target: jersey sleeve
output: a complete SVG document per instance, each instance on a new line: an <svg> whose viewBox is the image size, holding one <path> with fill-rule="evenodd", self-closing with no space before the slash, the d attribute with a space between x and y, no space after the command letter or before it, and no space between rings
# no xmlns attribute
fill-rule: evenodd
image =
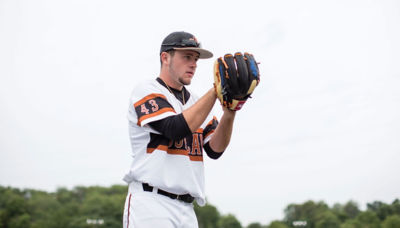
<svg viewBox="0 0 400 228"><path fill-rule="evenodd" d="M128 115L128 119L132 122L142 127L151 122L159 120L165 118L169 116L176 115L176 113L172 105L168 101L165 95L160 92L157 87L146 85L142 85L135 88L131 95L129 111Z"/></svg>
<svg viewBox="0 0 400 228"><path fill-rule="evenodd" d="M175 114L175 112L171 105L169 103L164 95L155 93L149 95L134 103L134 107L136 114L138 118L137 124L140 126L143 126L149 122L158 120L170 115L171 114Z"/></svg>
<svg viewBox="0 0 400 228"><path fill-rule="evenodd" d="M167 117L160 120L149 123L149 124L152 128L156 130L169 139L174 140L179 140L183 138L188 135L191 135L192 133L185 119L184 118L182 113L180 113L180 114L172 116Z"/></svg>

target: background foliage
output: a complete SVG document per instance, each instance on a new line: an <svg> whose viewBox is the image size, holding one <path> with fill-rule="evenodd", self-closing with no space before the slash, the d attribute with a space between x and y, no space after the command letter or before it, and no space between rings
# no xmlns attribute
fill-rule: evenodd
<svg viewBox="0 0 400 228"><path fill-rule="evenodd" d="M21 189L0 186L0 228L91 228L96 227L121 228L124 203L127 191L127 186L114 185L110 187L101 187L97 186L87 187L78 186L71 190L60 188L53 193L30 189ZM366 210L362 211L356 202L350 201L344 204L335 204L331 207L322 201L316 202L311 200L300 204L291 204L286 207L284 212L285 216L282 220L274 221L267 225L256 222L249 224L246 228L281 228L296 227L319 228L400 228L400 199L395 199L392 203L388 204L380 201L371 202L366 205ZM233 214L222 215L216 207L210 204L200 207L195 204L195 211L197 215L200 228L241 228L242 224Z"/></svg>

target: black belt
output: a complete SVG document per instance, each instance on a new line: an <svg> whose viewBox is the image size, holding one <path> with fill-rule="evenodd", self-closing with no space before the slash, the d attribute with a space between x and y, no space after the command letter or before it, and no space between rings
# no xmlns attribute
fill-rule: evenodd
<svg viewBox="0 0 400 228"><path fill-rule="evenodd" d="M167 192L160 189L159 190L158 188L157 193L168 197L172 199L176 199L187 203L191 203L194 201L194 197L189 194L179 195ZM143 186L143 190L148 192L152 192L153 191L153 187L146 183L143 183L142 186Z"/></svg>

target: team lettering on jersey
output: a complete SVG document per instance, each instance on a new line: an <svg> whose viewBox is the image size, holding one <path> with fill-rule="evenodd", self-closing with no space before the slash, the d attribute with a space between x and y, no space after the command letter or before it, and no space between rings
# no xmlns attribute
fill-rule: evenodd
<svg viewBox="0 0 400 228"><path fill-rule="evenodd" d="M156 150L166 151L165 152L171 155L181 155L188 156L191 161L203 161L203 131L201 128L193 134L179 140L171 140L161 135L155 134L151 134L151 138L147 149L147 153L152 153Z"/></svg>
<svg viewBox="0 0 400 228"><path fill-rule="evenodd" d="M202 129L199 129L198 131L192 134L192 136L189 136L179 140L170 140L168 147L167 153L172 154L173 154L174 150L177 150L182 152L178 154L189 156L190 160L195 161L203 161L203 150L202 152L203 140Z"/></svg>

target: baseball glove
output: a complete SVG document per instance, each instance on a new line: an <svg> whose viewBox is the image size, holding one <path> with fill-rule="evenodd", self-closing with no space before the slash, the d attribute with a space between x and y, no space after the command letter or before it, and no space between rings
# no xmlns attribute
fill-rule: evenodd
<svg viewBox="0 0 400 228"><path fill-rule="evenodd" d="M221 57L216 60L214 66L214 87L218 98L223 106L234 111L240 110L244 104L253 92L260 80L259 71L258 67L253 55L245 52L244 54L237 52L234 56L231 54L226 54L223 58Z"/></svg>

